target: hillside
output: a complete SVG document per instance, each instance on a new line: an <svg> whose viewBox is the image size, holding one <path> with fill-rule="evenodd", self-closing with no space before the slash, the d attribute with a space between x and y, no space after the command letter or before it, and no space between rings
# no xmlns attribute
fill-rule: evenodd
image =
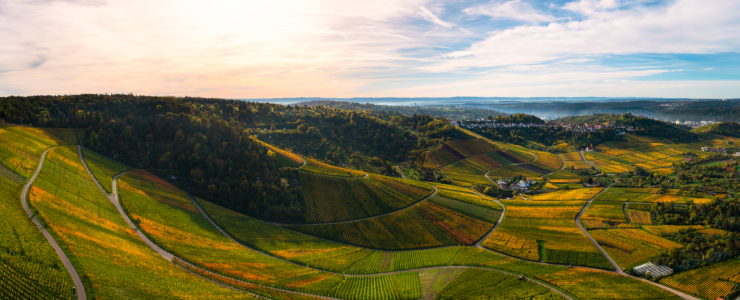
<svg viewBox="0 0 740 300"><path fill-rule="evenodd" d="M612 299L714 299L734 293L740 277L740 211L739 158L700 149L733 146L740 138L707 132L733 130L734 125L716 125L684 138L680 126L670 130L663 122L622 114L617 121L635 127L635 132L596 144L594 151L554 153L529 148L458 127L424 115L402 121L355 115L350 111L297 108L294 116L327 113L324 117L314 116L316 124L350 116L350 121L376 122L437 143L410 150L413 160L393 167L401 177L344 166L263 140L264 133L212 109L230 106L211 99L140 98L106 109L91 102L77 102L61 97L51 98L63 104L35 108L27 102L14 107L50 113L14 117L80 128L0 127L0 204L6 216L0 224L0 297L11 299L71 299L73 285L78 299L197 299L207 295L209 299L475 299L497 297L508 299L591 299L597 294ZM673 271L648 282L638 266L650 262ZM70 119L64 111L71 103L79 113ZM288 118L287 107L267 106ZM297 132L307 140L326 137ZM419 128L408 129L415 119Z"/></svg>
<svg viewBox="0 0 740 300"><path fill-rule="evenodd" d="M708 133L720 135L725 136L736 137L740 137L740 124L733 122L723 122L721 123L717 123L703 126L692 130L692 132L697 133Z"/></svg>

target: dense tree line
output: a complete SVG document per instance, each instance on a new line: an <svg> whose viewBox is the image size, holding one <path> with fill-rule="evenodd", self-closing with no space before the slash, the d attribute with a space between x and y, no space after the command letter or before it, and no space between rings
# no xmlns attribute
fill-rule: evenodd
<svg viewBox="0 0 740 300"><path fill-rule="evenodd" d="M473 131L493 140L505 142L520 145L526 145L528 140L550 146L559 141L563 141L568 143L579 149L609 141L621 140L623 138L617 135L616 130L607 128L585 133L572 131L560 126L554 127L534 127L526 128L512 127L508 128L504 127L498 127L478 129L473 129Z"/></svg>

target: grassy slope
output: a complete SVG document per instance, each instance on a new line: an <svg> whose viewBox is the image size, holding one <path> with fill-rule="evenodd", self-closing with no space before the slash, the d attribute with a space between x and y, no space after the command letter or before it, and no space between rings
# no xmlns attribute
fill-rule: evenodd
<svg viewBox="0 0 740 300"><path fill-rule="evenodd" d="M115 175L130 169L131 168L106 158L99 154L85 148L82 148L83 156L88 167L99 182L108 193L112 193L112 180Z"/></svg>

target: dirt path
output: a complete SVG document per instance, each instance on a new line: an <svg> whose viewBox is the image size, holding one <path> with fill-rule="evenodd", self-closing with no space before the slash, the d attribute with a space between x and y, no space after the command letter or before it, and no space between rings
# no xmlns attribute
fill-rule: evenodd
<svg viewBox="0 0 740 300"><path fill-rule="evenodd" d="M39 165L34 173L22 191L21 196L21 202L24 209L33 222L51 245L59 257L72 279L76 290L78 300L86 300L87 296L85 288L79 275L69 259L55 240L41 224L30 210L26 201L28 192L41 170L47 154L53 147L43 152Z"/></svg>
<svg viewBox="0 0 740 300"><path fill-rule="evenodd" d="M596 168L596 166L592 164L592 163L587 160L583 152L585 151L581 150L580 149L579 153L583 161L587 163L589 165L594 168Z"/></svg>
<svg viewBox="0 0 740 300"><path fill-rule="evenodd" d="M621 269L618 265L594 239L582 225L580 222L580 219L583 214L589 207L593 200L608 189L608 186L598 193L588 201L584 207L579 213L576 218L576 223L579 228L591 241L597 248L607 259L614 267L617 273L624 276L628 276L642 281L663 289L676 295L683 299L692 300L700 300L700 299L675 290L660 284L641 278L627 274Z"/></svg>
<svg viewBox="0 0 740 300"><path fill-rule="evenodd" d="M401 166L395 166L396 169L403 179L407 179L403 172L402 171L400 167Z"/></svg>
<svg viewBox="0 0 740 300"><path fill-rule="evenodd" d="M184 263L191 267L196 268L204 272L217 276L224 277L224 276L201 268L193 265L178 257L166 251L154 243L142 232L138 228L130 219L121 207L118 195L117 184L118 178L129 171L123 172L115 176L112 181L113 191L113 196L107 195L107 194L98 181L91 172L87 166L82 155L81 149L78 145L78 154L85 168L89 175L107 197L116 207L120 214L129 225L133 231L137 233L141 240L162 257L171 262ZM296 294L324 299L337 299L334 298L299 292L261 285L256 283L248 282L233 278L229 278L232 280L269 289L294 294ZM240 289L235 287L229 286L229 288L242 291L259 298L268 299L264 297L247 290ZM184 268L182 269L194 275L202 278L202 276ZM221 282L219 285L223 285Z"/></svg>

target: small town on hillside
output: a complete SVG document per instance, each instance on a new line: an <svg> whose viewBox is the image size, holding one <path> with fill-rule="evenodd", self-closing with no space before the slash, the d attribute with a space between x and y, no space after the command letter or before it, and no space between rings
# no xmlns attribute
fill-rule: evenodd
<svg viewBox="0 0 740 300"><path fill-rule="evenodd" d="M502 123L497 121L484 118L481 118L477 120L464 120L460 121L454 120L450 120L450 124L468 129L481 128L522 128L545 127L557 127L559 126L575 132L593 132L602 129L617 129L619 136L635 130L633 126L625 126L611 123L601 124L590 124L586 123L582 124L547 123Z"/></svg>

